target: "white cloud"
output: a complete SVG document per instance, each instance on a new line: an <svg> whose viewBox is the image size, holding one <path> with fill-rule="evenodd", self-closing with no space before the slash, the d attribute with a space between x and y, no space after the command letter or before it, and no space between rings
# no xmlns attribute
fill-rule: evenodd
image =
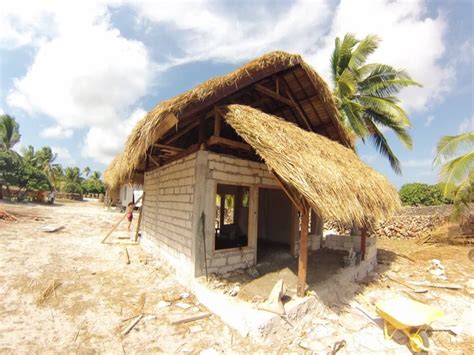
<svg viewBox="0 0 474 355"><path fill-rule="evenodd" d="M4 110L0 107L0 115L4 115L5 114Z"/></svg>
<svg viewBox="0 0 474 355"><path fill-rule="evenodd" d="M105 128L97 127L92 127L87 134L84 141L84 146L82 150L82 155L87 158L92 158L104 164L108 164L112 159L116 155L122 150L127 137L136 123L146 114L145 110L140 108L135 110L129 118L119 124Z"/></svg>
<svg viewBox="0 0 474 355"><path fill-rule="evenodd" d="M431 167L433 162L432 159L411 159L413 160L402 161L402 167L419 168Z"/></svg>
<svg viewBox="0 0 474 355"><path fill-rule="evenodd" d="M169 63L162 63L165 68L169 66L188 62L204 60L215 60L226 62L237 63L262 54L271 50L281 49L293 52L302 53L312 46L324 30L330 14L329 1L298 0L279 10L276 8L282 3L268 2L252 2L250 7L241 2L239 6L226 7L216 1L166 1L162 2L142 1L136 2L131 0L130 5L136 10L144 26L165 26L172 29L175 39L175 43L179 48L179 54L175 54Z"/></svg>
<svg viewBox="0 0 474 355"><path fill-rule="evenodd" d="M429 18L426 13L427 2L422 0L407 1L401 0L364 0L358 1L342 0L333 11L328 1L297 1L278 11L274 2L262 2L247 9L244 5L227 10L213 1L202 0L194 2L152 2L148 1L131 2L131 6L137 11L146 28L155 25L171 28L176 38L177 52L169 62L160 64L164 67L199 60L215 60L234 63L249 59L268 51L278 49L300 53L329 81L330 77L329 61L336 36L342 36L348 32L353 32L360 38L368 34L378 34L383 40L379 48L369 60L373 62L383 62L408 71L414 79L423 84L424 88L407 88L401 94L404 107L409 110L424 110L431 103L441 98L443 93L449 90L455 73L453 65L443 65L439 62L445 54L443 39L447 26L444 17L439 14Z"/></svg>
<svg viewBox="0 0 474 355"><path fill-rule="evenodd" d="M460 124L458 128L458 134L473 132L474 132L474 115L473 117L464 119Z"/></svg>
<svg viewBox="0 0 474 355"><path fill-rule="evenodd" d="M22 109L31 115L40 114L49 116L57 122L57 126L48 128L41 133L44 138L71 137L73 128L89 128L89 137L98 131L111 129L115 130L124 125L123 118L128 116L138 100L146 94L153 77L153 65L146 48L141 42L124 38L111 22L107 6L102 2L68 2L51 0L44 3L36 2L32 9L28 9L27 3L20 0L9 8L9 16L0 16L0 26L13 26L16 31L16 44L11 40L0 37L0 43L9 43L16 46L28 44L37 49L32 63L23 77L15 79L7 97L7 102L10 106ZM104 144L93 139L86 139L85 144ZM83 147L87 151L93 151L99 147Z"/></svg>
<svg viewBox="0 0 474 355"><path fill-rule="evenodd" d="M72 129L65 128L60 126L61 125L55 125L57 126L52 126L44 129L40 132L40 136L44 138L68 138L72 137L73 133Z"/></svg>
<svg viewBox="0 0 474 355"><path fill-rule="evenodd" d="M424 123L425 127L427 127L431 126L431 124L433 121L434 120L434 116L432 115L430 115L426 117L425 124Z"/></svg>
<svg viewBox="0 0 474 355"><path fill-rule="evenodd" d="M67 148L57 146L50 147L52 148L53 153L57 154L57 159L55 160L59 163L66 165L75 165L76 161L73 157L70 152Z"/></svg>
<svg viewBox="0 0 474 355"><path fill-rule="evenodd" d="M449 90L449 85L454 76L454 68L442 66L438 61L443 57L445 50L443 39L446 29L446 23L443 16L439 15L434 18L426 17L424 11L427 4L423 1L382 0L378 1L367 0L355 1L342 0L337 8L330 31L322 48L315 48L310 58L317 69L323 73L325 77L329 78L329 59L334 46L334 40L336 36L343 37L345 33L350 32L355 33L359 39L369 34L377 34L382 40L378 50L369 58L369 62L382 62L405 70L417 81L423 84L423 88L409 88L403 91L401 95L404 107L409 110L425 110L429 103L440 98L443 93Z"/></svg>

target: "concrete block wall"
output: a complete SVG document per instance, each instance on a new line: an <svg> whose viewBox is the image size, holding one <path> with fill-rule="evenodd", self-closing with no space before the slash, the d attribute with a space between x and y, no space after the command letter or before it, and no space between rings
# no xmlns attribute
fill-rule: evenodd
<svg viewBox="0 0 474 355"><path fill-rule="evenodd" d="M146 173L144 179L144 185L145 199L142 220L142 231L143 237L153 242L156 248L163 257L178 270L192 271L194 266L191 258L193 238L192 228L193 214L193 204L196 167L196 154L193 154Z"/></svg>
<svg viewBox="0 0 474 355"><path fill-rule="evenodd" d="M249 222L248 239L248 246L241 249L214 250L214 218L210 218L209 219L206 231L206 245L208 246L207 259L208 272L211 273L223 274L231 271L248 267L248 265L255 265L256 261L257 216L255 212L258 208L258 199L256 191L260 187L272 187L279 188L278 184L268 170L266 164L245 160L230 156L209 152L208 157L208 167L206 179L208 186L216 187L217 183L249 186L250 190ZM207 207L210 217L214 217L215 210L215 198L212 199ZM215 191L206 191L207 194L211 195L215 194Z"/></svg>
<svg viewBox="0 0 474 355"><path fill-rule="evenodd" d="M208 157L209 161L209 178L233 184L252 185L264 185L270 187L279 187L279 186L265 164L241 159L235 157L213 153L209 153Z"/></svg>
<svg viewBox="0 0 474 355"><path fill-rule="evenodd" d="M355 236L339 235L331 234L326 236L324 243L324 247L331 249L341 250L345 250L349 251L351 248L355 251L360 251L360 236ZM366 247L376 244L376 238L366 238Z"/></svg>

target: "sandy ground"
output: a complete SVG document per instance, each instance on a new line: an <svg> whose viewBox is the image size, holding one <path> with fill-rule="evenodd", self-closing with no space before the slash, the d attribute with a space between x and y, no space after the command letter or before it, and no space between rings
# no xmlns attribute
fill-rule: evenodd
<svg viewBox="0 0 474 355"><path fill-rule="evenodd" d="M0 203L0 210L5 210L19 217L19 222L0 222L0 353L197 353L214 348L217 352L236 353L329 352L335 342L344 340L346 345L338 354L351 353L410 353L406 346L406 338L400 335L389 341L384 340L380 321L373 322L353 307L359 304L374 317L373 302L398 294L413 297L441 309L446 315L437 328L457 326L455 335L447 331L431 332L430 337L434 346L443 353L474 353L473 298L468 289L458 290L431 289L423 294L413 293L407 288L389 279L387 275L403 280L435 280L426 270L431 259L438 258L444 265L449 282L465 285L474 277L473 262L468 258L469 248L457 246L419 246L411 241L379 241L381 264L370 280L358 283L335 284L326 292L333 295L333 302L324 304L293 324L288 337L275 337L271 347L254 344L230 329L216 316L180 325L171 325L170 320L183 315L208 311L161 266L136 245L127 245L131 263L127 265L124 260L125 246L101 244L101 239L122 215L108 212L92 202L59 202L56 206L11 204ZM42 303L42 293L55 279L62 284ZM130 318L140 313L145 315L127 335L120 334L131 322ZM54 233L40 232L39 228L48 224L64 225L64 229ZM126 223L123 223L112 237L127 236Z"/></svg>

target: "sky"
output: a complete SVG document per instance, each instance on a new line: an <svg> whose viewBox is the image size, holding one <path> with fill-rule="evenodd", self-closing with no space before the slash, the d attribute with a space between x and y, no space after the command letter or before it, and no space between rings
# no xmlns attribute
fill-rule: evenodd
<svg viewBox="0 0 474 355"><path fill-rule="evenodd" d="M366 163L386 176L397 187L410 182L437 183L437 172L431 165L440 136L474 131L473 0L444 0L434 1L412 0L378 0L212 1L208 0L184 1L150 1L114 0L108 1L4 0L0 6L0 112L14 116L20 124L21 140L16 149L32 145L37 148L48 145L58 154L57 161L66 166L90 167L94 170L103 171L112 158L123 149L124 142L136 122L161 101L185 91L212 77L225 74L257 56L273 50L281 50L301 54L330 84L329 63L335 38L350 32L361 38L369 34L377 34L382 40L379 49L369 58L369 62L382 62L408 71L424 87L406 89L401 93L402 105L408 112L412 122L413 150L406 150L391 132L385 132L392 147L402 164L402 175L396 175L385 158L379 155L370 142L358 143L357 152Z"/></svg>

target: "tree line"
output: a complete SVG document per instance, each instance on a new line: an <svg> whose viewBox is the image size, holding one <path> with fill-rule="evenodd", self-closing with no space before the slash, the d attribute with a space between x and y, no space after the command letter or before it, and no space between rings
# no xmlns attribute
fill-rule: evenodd
<svg viewBox="0 0 474 355"><path fill-rule="evenodd" d="M35 191L57 191L71 193L105 193L105 186L101 179L101 173L97 171L93 171L88 167L81 171L79 167L64 167L60 164L56 163L57 156L50 147L45 146L37 150L31 145L22 149L20 154L12 148L20 141L21 137L18 123L13 116L6 115L0 115L0 198L3 197L3 186L5 186L7 193L12 194L12 188L19 199L24 198L28 192Z"/></svg>

